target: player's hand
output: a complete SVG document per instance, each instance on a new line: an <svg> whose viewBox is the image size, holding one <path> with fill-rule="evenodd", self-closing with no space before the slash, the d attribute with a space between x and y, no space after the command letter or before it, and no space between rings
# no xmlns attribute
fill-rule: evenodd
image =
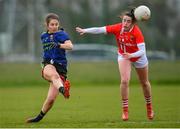
<svg viewBox="0 0 180 129"><path fill-rule="evenodd" d="M132 57L130 53L124 53L122 54L123 58L128 59L130 59Z"/></svg>
<svg viewBox="0 0 180 129"><path fill-rule="evenodd" d="M79 33L81 34L79 35L83 35L85 33L84 29L80 28L81 27L76 27L76 31Z"/></svg>

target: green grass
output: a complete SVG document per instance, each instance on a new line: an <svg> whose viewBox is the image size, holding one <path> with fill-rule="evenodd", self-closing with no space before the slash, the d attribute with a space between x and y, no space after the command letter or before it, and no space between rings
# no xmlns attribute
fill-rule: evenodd
<svg viewBox="0 0 180 129"><path fill-rule="evenodd" d="M33 87L26 85L26 87L4 88L0 88L0 96L1 100L0 113L0 128L8 127L27 128L31 127L54 128L56 127L61 128L72 128L89 127L93 128L97 127L106 128L120 128L129 127L133 128L136 127L140 128L173 127L180 127L180 105L179 101L180 95L180 87L174 86L173 85L167 86L157 86L153 87L153 98L155 114L155 119L152 121L147 120L144 101L142 93L141 88L136 86L130 88L130 96L129 100L130 114L130 120L127 122L122 121L120 117L121 111L120 99L119 92L119 86L114 85L100 86L95 87L90 85L89 86L79 87L73 86L71 92L71 97L69 100L65 100L60 94L57 99L54 106L47 115L40 123L34 124L26 124L25 120L27 117L36 115L39 112L46 95L49 86Z"/></svg>
<svg viewBox="0 0 180 129"><path fill-rule="evenodd" d="M120 117L121 113L121 108L119 90L119 74L118 67L116 62L69 62L69 72L68 74L72 84L71 95L70 100L64 100L62 96L58 97L54 106L47 115L40 123L34 124L26 124L25 120L27 117L36 115L40 110L48 90L48 83L41 78L41 69L40 64L6 63L0 63L0 70L1 71L0 78L0 128L14 127L21 128L37 127L48 128L64 128L69 127L74 128L87 127L96 128L94 127L109 128L122 128L129 127L133 128L137 127L139 128L143 127L147 128L166 127L180 127L180 105L179 101L180 95L180 80L179 75L180 71L179 67L180 65L180 61L170 62L161 61L157 62L150 62L149 72L150 80L152 84L154 109L157 117L152 121L148 121L146 117L145 105L142 93L142 90L138 84L136 74L134 70L132 72L132 77L130 85L130 97L129 101L130 113L130 120L127 122L122 121Z"/></svg>
<svg viewBox="0 0 180 129"><path fill-rule="evenodd" d="M96 83L96 85L109 84L118 85L120 80L117 62L70 62L69 65L69 71L68 76L71 81L72 84L80 86L92 84ZM40 64L8 64L4 63L3 65L1 62L0 67L0 72L1 70L0 79L0 87L13 86L23 86L24 84L28 84L32 86L44 85L48 85L47 84L41 77L41 69ZM150 80L152 84L162 85L167 84L179 85L180 84L180 80L179 76L180 70L179 65L180 67L180 61L170 62L162 61L156 62L150 61L149 70L149 74ZM138 84L137 77L135 72L134 69L132 71L131 84Z"/></svg>

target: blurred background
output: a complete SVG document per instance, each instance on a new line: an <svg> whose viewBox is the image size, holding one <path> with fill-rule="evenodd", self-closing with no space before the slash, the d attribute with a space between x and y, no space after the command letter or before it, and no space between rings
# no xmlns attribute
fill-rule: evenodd
<svg viewBox="0 0 180 129"><path fill-rule="evenodd" d="M179 27L180 29L180 1L178 0L110 0L0 0L0 62L15 62L19 61L28 62L40 62L41 58L42 48L40 41L40 36L43 31L45 31L44 24L44 19L47 13L51 12L56 13L60 16L61 22L62 27L68 32L72 40L75 45L82 44L92 44L107 45L116 46L116 43L114 37L110 35L87 35L83 37L75 32L75 27L78 26L83 27L102 26L115 23L120 22L120 18L118 18L122 11L127 10L131 7L137 6L142 4L146 5L150 8L152 15L151 19L146 22L140 22L138 23L144 34L148 52L148 56L153 59L161 59L174 60L179 59L180 55L180 40L179 36L180 32ZM90 48L92 46L87 46Z"/></svg>

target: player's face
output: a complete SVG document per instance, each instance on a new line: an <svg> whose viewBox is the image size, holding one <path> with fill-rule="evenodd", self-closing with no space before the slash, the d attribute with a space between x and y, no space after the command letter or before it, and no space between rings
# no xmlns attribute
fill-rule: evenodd
<svg viewBox="0 0 180 129"><path fill-rule="evenodd" d="M59 21L55 19L51 19L48 25L47 26L48 31L51 33L57 32L59 27Z"/></svg>
<svg viewBox="0 0 180 129"><path fill-rule="evenodd" d="M122 24L124 28L125 31L129 31L133 25L132 22L132 18L126 15L124 15L122 20Z"/></svg>

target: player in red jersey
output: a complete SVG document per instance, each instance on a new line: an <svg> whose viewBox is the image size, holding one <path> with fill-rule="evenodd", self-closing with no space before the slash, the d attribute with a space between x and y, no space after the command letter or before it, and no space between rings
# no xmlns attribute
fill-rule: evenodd
<svg viewBox="0 0 180 129"><path fill-rule="evenodd" d="M117 24L104 26L102 27L96 27L88 28L84 29L79 27L76 27L76 31L82 35L87 33L90 34L112 34L115 36L118 48L118 61L119 69L121 80L120 86L122 99L122 119L126 121L129 117L128 112L129 114L128 106L129 88L129 84L131 73L131 64L135 67L138 77L142 87L144 96L146 103L147 115L148 119L152 120L154 116L154 113L152 107L152 101L151 96L152 98L151 90L151 86L148 77L148 62L146 54L145 44L143 35L140 29L136 23L136 20L134 16L134 10L132 9L131 11L122 13L121 17L122 21L122 22Z"/></svg>

